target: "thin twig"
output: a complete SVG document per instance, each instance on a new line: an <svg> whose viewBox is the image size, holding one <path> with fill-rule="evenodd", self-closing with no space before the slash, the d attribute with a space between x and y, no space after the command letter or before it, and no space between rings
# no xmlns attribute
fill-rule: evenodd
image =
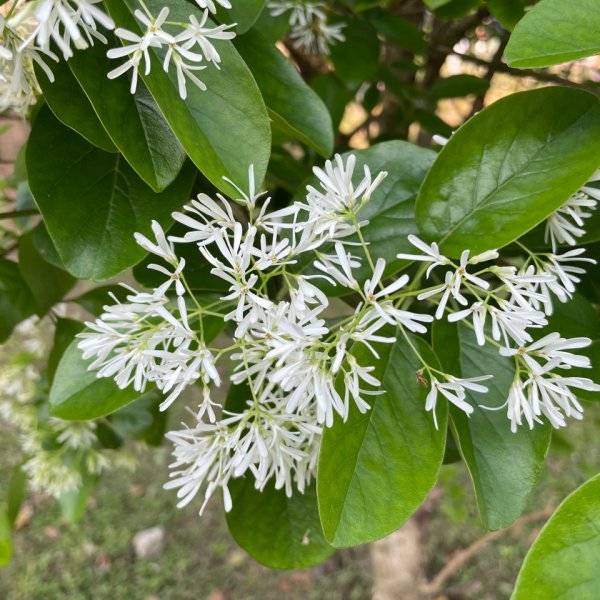
<svg viewBox="0 0 600 600"><path fill-rule="evenodd" d="M30 216L38 215L39 211L36 209L28 209L24 210L18 210L4 213L0 213L0 220L12 219Z"/></svg>
<svg viewBox="0 0 600 600"><path fill-rule="evenodd" d="M508 532L528 523L549 518L553 513L556 507L548 507L542 510L525 515L516 520L512 525L500 530L490 532L483 536L467 547L455 554L448 562L435 576L431 581L426 583L421 586L421 591L426 594L434 595L440 592L443 588L446 581L454 576L463 566L467 562L484 547L491 542L501 537Z"/></svg>

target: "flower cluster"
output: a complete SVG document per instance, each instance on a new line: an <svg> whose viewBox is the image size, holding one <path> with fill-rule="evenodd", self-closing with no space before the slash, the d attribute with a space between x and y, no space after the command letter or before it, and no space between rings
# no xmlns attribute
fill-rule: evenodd
<svg viewBox="0 0 600 600"><path fill-rule="evenodd" d="M289 13L288 21L290 28L289 37L295 47L304 52L314 54L329 55L329 46L339 41L345 40L342 30L345 23L328 23L327 6L322 2L306 2L302 0L274 0L267 3L271 16L276 17Z"/></svg>
<svg viewBox="0 0 600 600"><path fill-rule="evenodd" d="M304 491L314 475L322 428L347 419L351 410L369 411L373 396L383 392L377 361L386 344L401 343L410 348L420 362L417 379L430 388L423 403L437 426L436 407L440 395L470 416L475 409L470 395L489 391L484 383L491 375L463 378L440 370L421 357L413 334L425 334L435 318L463 322L473 328L478 345L493 344L516 363L515 383L508 398L508 416L515 428L524 418L530 426L544 416L556 427L565 425L564 416L581 416L581 409L571 388L600 389L588 379L562 376L557 370L589 366L589 360L565 351L589 345L589 339L565 340L555 333L535 343L532 332L546 325L555 297L563 301L571 296L581 268L572 263L585 260L576 249L561 255L531 253L521 267L499 263L495 249L474 256L466 249L457 262L441 253L439 246L408 236L420 253L397 255L420 266L412 281L406 273L390 278L391 264L373 255L362 231L369 224L360 214L386 178L386 173L373 174L367 165L358 173L356 156L338 157L315 170L317 185L307 185L305 197L284 208L270 211L271 199L257 190L251 166L247 192L228 180L234 197L200 195L173 216L184 232L168 238L158 223L152 224L153 238L136 233L138 244L165 264L150 264L165 280L149 293L130 289L126 301L105 307L105 313L80 336L79 346L100 377L113 377L120 387L132 386L141 393L151 383L164 393L164 410L192 383L203 389L193 425L167 435L175 446L170 488L176 488L182 506L204 489L204 506L216 489L222 489L226 510L231 509L230 480L251 472L258 490L272 480L277 489ZM186 261L178 256L177 247L191 243L223 291L218 300L194 293L193 282L186 280ZM322 285L336 286L352 297L353 307L334 320L326 318L333 307ZM229 367L235 392L223 406L213 390L222 384L221 367ZM210 320L230 324L231 342L216 345ZM430 287L422 288L422 279L438 279ZM226 357L233 365L222 365Z"/></svg>
<svg viewBox="0 0 600 600"><path fill-rule="evenodd" d="M50 81L55 81L50 63L59 61L59 53L65 61L72 57L75 50L82 50L98 42L105 44L109 42L102 31L111 31L116 27L112 19L102 8L100 0L11 0L3 5L0 17L0 112L11 109L23 114L35 103L40 90L34 67L42 69ZM196 0L203 12L200 20L191 14L188 23L168 23L169 9L165 6L155 18L147 9L144 2L139 0L143 10L135 10L135 16L145 29L142 35L120 28L114 32L127 45L107 51L110 58L128 58L125 62L110 72L109 77L114 78L131 70L131 92L135 93L139 68L142 62L146 75L151 69L150 49L165 48L162 67L168 72L172 67L177 75L180 97L186 98L186 81L190 81L201 89L207 88L195 73L206 68L204 61L219 68L221 58L212 41L232 39L235 35L229 25L212 26L208 15L217 11L213 0ZM173 35L162 28L167 25L175 27L180 31ZM232 8L228 0L216 0L225 9Z"/></svg>
<svg viewBox="0 0 600 600"><path fill-rule="evenodd" d="M19 325L8 342L0 347L0 359L2 366L0 373L0 418L11 424L17 431L23 456L20 461L32 489L58 498L66 493L80 489L86 478L97 475L111 468L120 467L130 468L135 464L133 456L125 452L116 452L102 448L96 433L97 424L93 422L73 422L50 417L46 406L48 389L45 376L36 366L47 354L51 332L47 322L39 323L37 319L28 319Z"/></svg>

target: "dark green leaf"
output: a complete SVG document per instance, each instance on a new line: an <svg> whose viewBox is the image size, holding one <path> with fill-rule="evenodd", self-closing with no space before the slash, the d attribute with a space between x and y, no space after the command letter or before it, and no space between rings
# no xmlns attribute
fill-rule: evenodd
<svg viewBox="0 0 600 600"><path fill-rule="evenodd" d="M600 3L596 0L579 0L575 3L570 3L563 0L543 0L534 6L516 26L505 51L505 58L509 65L516 68L537 68L567 62L600 53L600 39L598 35L600 28Z"/></svg>
<svg viewBox="0 0 600 600"><path fill-rule="evenodd" d="M46 107L38 115L29 140L27 156L31 187L53 242L67 270L78 278L107 279L139 261L146 252L136 244L133 234L136 230L150 236L150 224L153 219L164 225L171 223L171 212L181 207L189 197L195 173L191 165L187 165L174 183L162 193L156 193L143 183L119 155L107 153L93 146L57 121Z"/></svg>
<svg viewBox="0 0 600 600"><path fill-rule="evenodd" d="M424 54L427 50L427 44L418 28L408 21L401 17L382 10L379 10L369 15L369 20L375 27L378 33L388 41L417 54Z"/></svg>
<svg viewBox="0 0 600 600"><path fill-rule="evenodd" d="M38 226L33 229L33 242L37 251L46 262L60 269L64 270L65 268L61 258L60 257L43 221L41 221Z"/></svg>
<svg viewBox="0 0 600 600"><path fill-rule="evenodd" d="M482 521L487 529L495 530L508 526L523 512L540 474L548 447L551 433L549 424L537 425L532 431L523 426L513 433L505 409L495 410L485 410L482 406L497 408L505 404L515 373L514 360L501 357L493 345L478 346L473 332L465 325L458 328L459 342L460 372L452 371L454 375L468 378L483 375L493 375L493 379L486 382L489 391L485 394L467 394L467 399L476 408L470 418L461 410L451 405L450 410L452 428L456 441L472 479ZM454 368L457 347L447 344L435 347L435 351L448 371ZM456 330L452 324L436 322L435 327L447 327ZM436 336L438 340L445 338Z"/></svg>
<svg viewBox="0 0 600 600"><path fill-rule="evenodd" d="M186 155L155 102L143 83L139 82L135 95L131 95L129 81L125 76L111 80L105 75L116 66L115 61L106 57L106 46L99 43L85 50L76 52L69 62L70 68L89 99L108 134L123 156L140 177L155 191L161 191L173 182L182 168ZM109 47L114 47L118 45L116 37L110 33Z"/></svg>
<svg viewBox="0 0 600 600"><path fill-rule="evenodd" d="M452 19L460 17L471 12L481 4L482 4L483 0L451 0L448 2L444 2L443 6L441 6L434 12L437 16L443 19Z"/></svg>
<svg viewBox="0 0 600 600"><path fill-rule="evenodd" d="M323 156L327 157L332 153L334 140L331 118L326 107L318 96L304 81L296 69L282 54L276 47L269 42L255 29L236 40L236 48L253 72L266 104L272 120L289 135L313 148Z"/></svg>
<svg viewBox="0 0 600 600"><path fill-rule="evenodd" d="M10 335L15 326L22 321L36 312L36 304L32 294L27 284L22 277L18 264L0 257L0 342L5 341Z"/></svg>
<svg viewBox="0 0 600 600"><path fill-rule="evenodd" d="M319 461L317 484L320 514L325 538L336 547L352 546L380 538L398 529L421 504L436 481L444 454L447 417L447 406L443 402L438 404L437 415L440 431L436 430L431 414L425 412L425 398L428 391L417 380L416 373L423 366L399 332L396 344L378 345L379 358L375 363L373 375L381 381L383 394L368 396L372 409L362 415L352 401L347 422L337 417L332 426L324 431ZM436 360L428 346L420 340L412 338L421 354L430 364L435 365ZM372 364L373 358L368 349L361 345L355 353L359 364Z"/></svg>
<svg viewBox="0 0 600 600"><path fill-rule="evenodd" d="M218 40L215 45L222 59L220 70L210 66L201 73L200 77L208 89L204 92L190 82L186 101L179 97L176 73L172 67L169 74L163 72L162 63L167 49L150 49L153 59L153 66L149 76L143 75L144 81L179 141L202 173L217 187L226 192L232 189L221 177L227 176L243 189L247 188L248 166L253 163L258 186L263 181L267 166L271 145L269 121L265 105L252 74L230 42ZM141 28L132 13L139 8L138 0L107 0L106 4L117 25L139 33ZM200 9L182 0L170 0L169 5L170 12L169 21L187 22L191 13L201 20L202 16ZM146 6L156 16L165 4L162 0L146 0Z"/></svg>
<svg viewBox="0 0 600 600"><path fill-rule="evenodd" d="M456 257L467 247L474 253L503 246L516 239L547 217L584 184L597 167L600 150L600 99L581 90L553 87L514 94L497 102L474 117L457 131L440 153L423 184L416 205L416 220L423 237L440 243L445 253Z"/></svg>
<svg viewBox="0 0 600 600"><path fill-rule="evenodd" d="M49 400L50 404L50 413L54 416L68 420L88 420L98 418L111 413L140 397L140 393L131 388L119 389L112 378L98 378L96 372L89 371L88 367L92 360L84 361L81 352L77 346L79 340L75 339L68 347L64 353L59 363L50 392Z"/></svg>
<svg viewBox="0 0 600 600"><path fill-rule="evenodd" d="M54 266L46 261L36 248L34 242L34 232L31 231L19 238L19 267L23 278L29 286L35 301L38 315L42 316L46 314L50 308L63 299L65 294L75 285L76 281L71 275L64 270Z"/></svg>
<svg viewBox="0 0 600 600"><path fill-rule="evenodd" d="M525 8L528 3L528 0L487 0L487 4L490 12L506 29L512 31L517 23L525 14Z"/></svg>
<svg viewBox="0 0 600 600"><path fill-rule="evenodd" d="M349 88L355 88L374 77L378 69L380 48L376 30L368 21L356 20L350 20L343 30L345 41L335 43L331 48L331 56L338 76Z"/></svg>
<svg viewBox="0 0 600 600"><path fill-rule="evenodd" d="M232 2L230 9L225 9L217 6L218 10L217 15L219 21L223 23L236 23L235 31L239 34L243 34L251 28L260 16L265 6L265 0L242 0L244 1Z"/></svg>
<svg viewBox="0 0 600 600"><path fill-rule="evenodd" d="M587 482L566 498L543 528L526 557L518 577L512 600L546 600L550 599L573 600L596 600L600 587L600 571L597 566L600 553L600 474Z"/></svg>
<svg viewBox="0 0 600 600"><path fill-rule="evenodd" d="M432 99L437 100L445 98L452 98L466 96L473 94L479 95L485 93L489 87L490 83L486 80L472 75L465 74L461 74L437 79L426 94Z"/></svg>
<svg viewBox="0 0 600 600"><path fill-rule="evenodd" d="M323 539L317 506L316 492L314 483L306 489L303 495L296 491L289 499L283 490L274 490L274 483L269 483L262 492L255 489L253 477L248 476L231 480L229 486L233 502L233 508L226 516L229 529L236 542L256 560L267 567L277 569L307 568L319 564L335 550Z"/></svg>
<svg viewBox="0 0 600 600"><path fill-rule="evenodd" d="M311 86L324 102L330 113L334 129L337 130L344 115L346 106L352 99L352 95L333 73L319 75L311 82Z"/></svg>
<svg viewBox="0 0 600 600"><path fill-rule="evenodd" d="M56 320L53 346L48 357L47 370L48 384L52 384L56 370L61 359L66 350L73 341L76 335L82 331L85 325L82 322L70 319L58 317Z"/></svg>
<svg viewBox="0 0 600 600"><path fill-rule="evenodd" d="M49 81L43 69L36 67L36 75L46 101L51 110L60 121L77 132L94 145L108 152L117 152L116 148L96 114L88 98L74 76L67 61L62 60L57 63L52 63L52 69L55 79L53 83ZM106 49L101 44L97 44L105 53Z"/></svg>

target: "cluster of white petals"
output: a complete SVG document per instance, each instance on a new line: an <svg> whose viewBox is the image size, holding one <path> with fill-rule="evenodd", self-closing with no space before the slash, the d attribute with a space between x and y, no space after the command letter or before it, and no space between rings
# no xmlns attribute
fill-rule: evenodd
<svg viewBox="0 0 600 600"><path fill-rule="evenodd" d="M115 30L114 21L103 9L101 0L10 0L0 8L0 112L12 110L24 115L41 92L34 67L42 69L48 78L53 83L52 62L70 59L76 50L82 50L97 43L107 44L106 31ZM169 10L166 6L154 17L140 1L144 11L136 10L134 14L145 30L141 35L118 27L115 32L125 45L107 51L110 58L126 58L125 62L110 72L109 77L114 78L130 71L132 94L136 90L140 66L149 74L152 62L150 49L165 49L162 64L164 71L175 70L180 95L184 100L187 95L186 85L189 80L203 91L206 87L196 74L211 64L220 69L221 58L214 41L234 39L235 33L229 30L235 25L212 26L208 15L217 11L213 0L196 0L203 12L200 19L190 14L188 23L168 23ZM225 9L232 8L228 0L216 0ZM170 33L163 28L168 25L178 33Z"/></svg>
<svg viewBox="0 0 600 600"><path fill-rule="evenodd" d="M328 21L326 4L322 2L306 2L302 0L272 0L267 3L271 16L276 17L288 13L288 21L290 29L290 39L295 47L304 52L312 54L329 55L331 45L345 40L342 30L345 24L340 22L332 23Z"/></svg>
<svg viewBox="0 0 600 600"><path fill-rule="evenodd" d="M516 360L516 376L506 405L513 429L525 420L530 426L545 417L556 427L565 425L565 416L581 417L582 409L571 388L600 389L588 379L563 376L564 369L589 366L589 360L567 351L589 345L587 337L568 341L553 333L536 343L533 333L546 325L554 297L567 300L581 271L579 249L562 254L532 254L520 268L499 264L495 249L474 255L466 249L457 262L443 254L438 246L409 235L408 240L420 253L398 255L398 259L414 261L420 267L412 283L408 275L387 276L393 268L381 257L373 257L361 229L369 224L360 215L383 182L387 173L373 174L366 164L359 173L356 156L339 157L314 170L317 185L309 185L303 198L284 208L271 210L271 198L256 189L253 167L249 169L247 191L227 180L234 192L231 198L201 194L173 216L182 232L168 238L158 223L152 224L153 238L136 233L138 244L165 263L148 265L165 280L150 292L131 291L124 302L116 302L80 336L79 346L99 377L113 377L119 386L143 390L152 383L166 396L161 408L165 409L189 386L196 383L203 389L193 425L167 435L174 444L174 460L169 488L176 488L181 506L189 502L203 489L204 505L217 489L222 489L226 511L231 509L230 480L250 473L260 491L272 480L276 489L303 491L314 476L322 429L338 421L345 422L351 410L370 411L373 396L383 392L378 362L382 348L401 337L423 365L415 375L429 389L423 401L437 428L436 405L441 397L469 415L474 412L473 393L486 394L488 374L460 378L428 364L411 341L411 334L426 334L434 319L468 322L479 345L493 343L503 356ZM186 278L186 261L178 256L179 245L191 245L223 291L216 300L194 292ZM332 305L322 286L334 286L353 296L354 307L332 321L326 318ZM220 367L225 356L232 364L229 379L244 401L219 403L213 389L221 385ZM207 328L208 318L222 321L232 338L225 348L217 346ZM424 307L434 304L433 314L411 310L415 299ZM430 288L421 289L421 277L438 279Z"/></svg>

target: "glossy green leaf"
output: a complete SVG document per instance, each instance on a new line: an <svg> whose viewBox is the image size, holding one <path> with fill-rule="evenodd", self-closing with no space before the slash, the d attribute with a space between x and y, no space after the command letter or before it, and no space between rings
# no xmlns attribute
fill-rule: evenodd
<svg viewBox="0 0 600 600"><path fill-rule="evenodd" d="M11 533L11 527L3 505L0 503L0 568L6 567L12 558L13 552Z"/></svg>
<svg viewBox="0 0 600 600"><path fill-rule="evenodd" d="M140 177L155 191L162 191L173 182L182 168L186 155L155 102L143 83L139 82L136 93L131 95L128 77L121 77L110 80L106 74L116 66L115 61L106 57L106 46L99 43L85 50L77 52L68 62L70 68L89 99L108 134L123 156ZM117 38L110 33L109 47L118 46Z"/></svg>
<svg viewBox="0 0 600 600"><path fill-rule="evenodd" d="M51 110L60 121L77 132L94 145L108 152L117 152L117 149L107 133L95 112L88 98L70 69L67 61L62 60L57 63L52 63L52 72L56 80L51 84L43 69L36 67L36 75L46 101Z"/></svg>
<svg viewBox="0 0 600 600"><path fill-rule="evenodd" d="M467 393L467 399L476 408L470 417L454 406L450 405L451 425L455 439L471 476L483 524L487 529L496 530L507 526L520 516L525 508L540 474L548 447L551 433L549 424L537 425L532 431L523 426L513 433L504 408L499 410L485 410L482 406L496 408L505 404L515 373L514 360L499 356L496 346L489 344L482 347L477 345L474 334L467 326L458 327L459 337L453 336L438 337L437 329L447 327L456 331L455 326L444 322L435 322L434 348L444 367L454 375L468 378L483 375L493 375L493 379L486 382L488 393ZM455 371L456 355L460 362L460 372Z"/></svg>
<svg viewBox="0 0 600 600"><path fill-rule="evenodd" d="M231 8L225 9L217 5L218 10L217 15L218 20L223 23L236 23L235 31L239 34L242 34L248 31L255 23L263 11L265 4L265 0L244 0L231 3Z"/></svg>
<svg viewBox="0 0 600 600"><path fill-rule="evenodd" d="M600 474L584 484L564 500L543 528L526 557L518 577L511 600L546 600L550 599L573 600L597 600L600 587L600 571L597 566L600 553Z"/></svg>
<svg viewBox="0 0 600 600"><path fill-rule="evenodd" d="M600 320L597 312L590 302L579 294L575 294L568 302L562 303L555 299L553 304L554 312L548 319L548 326L539 332L539 337L555 331L567 338L580 337L588 337L593 341L589 347L575 350L575 353L590 357L592 368L572 368L565 374L569 376L590 378L598 383L600 376ZM589 400L596 401L600 400L600 393L586 390L577 390L577 396Z"/></svg>
<svg viewBox="0 0 600 600"><path fill-rule="evenodd" d="M528 0L487 0L487 4L491 14L506 28L511 31L512 31L517 23L525 14L525 8L528 3Z"/></svg>
<svg viewBox="0 0 600 600"><path fill-rule="evenodd" d="M598 34L600 27L600 2L596 0L578 0L572 3L561 0L541 0L524 17L516 26L507 46L504 57L510 66L517 68L538 68L575 60L600 53L600 40Z"/></svg>
<svg viewBox="0 0 600 600"><path fill-rule="evenodd" d="M289 499L283 490L275 490L273 483L269 483L262 492L255 489L254 480L251 476L230 480L229 487L234 507L226 516L229 529L236 542L256 560L267 567L277 569L307 568L318 564L327 558L334 550L324 539L321 530L314 482L302 495L296 491Z"/></svg>
<svg viewBox="0 0 600 600"><path fill-rule="evenodd" d="M323 156L328 157L333 149L334 139L331 118L326 107L320 98L304 81L296 69L275 46L269 42L255 29L236 39L236 48L253 72L264 99L271 118L284 132L313 148Z"/></svg>
<svg viewBox="0 0 600 600"><path fill-rule="evenodd" d="M353 181L355 187L364 175L364 165L368 165L374 178L381 170L389 173L359 213L359 219L370 221L360 229L368 244L372 256L385 258L387 265L386 274L396 273L405 262L397 259L396 255L401 252L409 252L412 247L407 240L407 235L418 231L414 219L414 202L420 186L436 155L433 151L416 146L403 141L391 141L377 144L367 149L354 151L342 155L346 160L350 153L356 155L356 163ZM354 271L360 281L371 275L368 265L364 260L362 266ZM308 264L302 263L299 267L304 270L309 269L312 264L312 258ZM315 176L309 183L318 188L318 181ZM338 287L330 291L339 294L343 291ZM356 247L355 253L360 255L360 249ZM298 194L305 193L303 187Z"/></svg>
<svg viewBox="0 0 600 600"><path fill-rule="evenodd" d="M436 429L431 415L425 411L425 398L428 390L417 381L416 373L423 366L399 332L396 344L380 344L377 349L381 358L375 361L373 375L382 382L381 388L384 393L366 397L371 405L371 410L362 415L351 399L349 416L345 424L341 418L336 418L332 427L324 430L318 468L317 489L320 515L325 538L336 547L352 546L380 538L398 529L422 503L436 481L444 454L447 416L446 402L438 402L437 417L440 429ZM368 349L361 345L354 353L359 364L373 364L373 358ZM431 364L436 364L436 360L428 346L420 340L413 338L421 354Z"/></svg>
<svg viewBox="0 0 600 600"><path fill-rule="evenodd" d="M148 76L142 74L143 79L176 136L188 155L204 175L216 186L227 193L231 188L221 177L227 176L243 189L247 188L248 166L254 163L257 185L263 181L266 170L271 146L269 119L263 100L252 74L231 43L227 41L217 40L215 45L222 59L220 71L211 65L198 75L208 88L205 92L190 83L187 88L188 95L185 101L179 97L176 73L172 67L168 74L161 68L166 49L150 49L153 59L153 68ZM117 25L136 32L142 31L132 12L140 7L137 0L107 0L106 4ZM187 22L191 13L201 20L202 14L199 8L183 0L170 0L170 21ZM146 5L153 14L157 15L164 5L163 0L147 0Z"/></svg>
<svg viewBox="0 0 600 600"><path fill-rule="evenodd" d="M444 78L440 78L435 81L427 93L428 97L435 100L446 98L452 98L466 96L473 94L482 94L486 92L490 84L487 80L472 75L464 74L460 74Z"/></svg>
<svg viewBox="0 0 600 600"><path fill-rule="evenodd" d="M53 345L49 355L48 354L47 371L48 382L51 386L59 363L66 350L73 341L76 335L84 329L84 325L81 321L77 321L72 319L58 317L56 320Z"/></svg>
<svg viewBox="0 0 600 600"><path fill-rule="evenodd" d="M67 270L77 277L85 279L107 279L139 261L146 253L136 243L132 235L136 230L150 236L150 224L153 219L164 225L171 223L171 211L181 208L188 199L195 173L191 165L187 165L174 183L161 193L155 193L140 179L120 156L107 153L95 147L56 120L48 109L42 109L35 122L28 145L27 158L31 188L53 242Z"/></svg>
<svg viewBox="0 0 600 600"><path fill-rule="evenodd" d="M132 388L120 389L112 378L98 378L96 372L89 371L88 367L92 360L83 361L81 350L77 346L79 340L74 339L64 353L58 365L51 388L49 399L51 415L67 420L88 420L98 418L111 413L141 396Z"/></svg>
<svg viewBox="0 0 600 600"><path fill-rule="evenodd" d="M354 19L348 22L343 31L345 42L337 42L331 46L331 57L335 67L337 76L344 82L347 87L356 88L365 82L373 78L377 72L379 64L380 45L375 28L366 21Z"/></svg>
<svg viewBox="0 0 600 600"><path fill-rule="evenodd" d="M62 300L67 292L74 287L76 280L67 272L47 262L38 251L34 244L34 232L31 231L19 238L19 267L23 278L29 287L35 300L38 315L42 316L47 313L49 309Z"/></svg>
<svg viewBox="0 0 600 600"><path fill-rule="evenodd" d="M32 294L27 284L21 274L18 264L0 257L0 342L5 341L10 335L16 325L36 312L36 304Z"/></svg>
<svg viewBox="0 0 600 600"><path fill-rule="evenodd" d="M443 252L456 257L467 247L474 253L503 246L516 239L547 217L583 185L597 168L600 151L600 98L579 90L554 87L518 93L498 101L474 117L456 132L439 154L423 184L416 205L416 220L422 234L427 240L440 242Z"/></svg>

